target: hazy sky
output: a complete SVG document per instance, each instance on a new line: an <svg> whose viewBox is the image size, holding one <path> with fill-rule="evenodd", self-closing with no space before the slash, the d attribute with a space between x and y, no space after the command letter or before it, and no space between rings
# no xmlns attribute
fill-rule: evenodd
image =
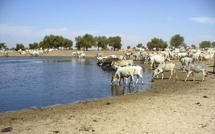
<svg viewBox="0 0 215 134"><path fill-rule="evenodd" d="M185 43L189 46L193 44L199 47L199 43L206 40L209 41L215 41L215 0L134 0L0 0L0 42L3 43L10 48L16 46L16 43L21 43L28 48L30 43L38 42L42 41L46 34L60 35L73 41L73 49L75 45L75 37L82 36L87 33L96 36L104 36L108 37L113 36L121 36L123 48L136 46L139 42L145 45L154 37L159 38L167 42L168 44L172 36L179 34L184 37Z"/></svg>

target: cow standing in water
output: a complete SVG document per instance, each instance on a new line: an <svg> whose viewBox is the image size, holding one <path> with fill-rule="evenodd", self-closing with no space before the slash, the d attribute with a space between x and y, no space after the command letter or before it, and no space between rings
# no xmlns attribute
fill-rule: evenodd
<svg viewBox="0 0 215 134"><path fill-rule="evenodd" d="M126 78L126 82L124 84L126 85L127 83L127 78L130 77L130 81L129 86L132 80L133 84L133 87L135 83L136 85L140 77L142 80L142 85L143 83L143 78L142 74L143 72L143 68L139 66L126 66L124 67L118 67L116 72L115 73L112 77L111 80L111 84L113 84L117 81L120 85L120 83L123 78L123 82L124 82L124 78ZM137 77L136 83L134 77L134 76L138 76Z"/></svg>

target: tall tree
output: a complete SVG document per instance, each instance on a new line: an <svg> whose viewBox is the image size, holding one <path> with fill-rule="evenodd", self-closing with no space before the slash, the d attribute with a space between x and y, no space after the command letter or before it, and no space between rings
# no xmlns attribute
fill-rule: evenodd
<svg viewBox="0 0 215 134"><path fill-rule="evenodd" d="M172 46L177 48L183 45L184 45L184 37L180 36L180 34L176 34L175 36L171 37L170 44Z"/></svg>
<svg viewBox="0 0 215 134"><path fill-rule="evenodd" d="M41 45L39 46L43 48L43 49L47 48L51 48L52 47L52 43L51 38L53 35L48 36L47 34L39 44Z"/></svg>
<svg viewBox="0 0 215 134"><path fill-rule="evenodd" d="M75 37L76 43L76 48L80 50L82 48L84 48L87 52L88 48L92 48L91 47L96 45L96 39L92 36L94 35L89 34L85 34L85 36L84 34L82 38L81 36Z"/></svg>
<svg viewBox="0 0 215 134"><path fill-rule="evenodd" d="M142 46L142 43L140 43L136 46L139 48L142 48L143 44Z"/></svg>
<svg viewBox="0 0 215 134"><path fill-rule="evenodd" d="M211 42L209 41L202 41L199 45L200 48L210 48L211 46Z"/></svg>
<svg viewBox="0 0 215 134"><path fill-rule="evenodd" d="M36 42L32 43L29 44L29 49L35 49L39 48L39 44Z"/></svg>
<svg viewBox="0 0 215 134"><path fill-rule="evenodd" d="M151 49L156 48L156 49L163 48L161 49L167 48L168 44L167 46L167 42L163 41L162 39L154 38L152 39L151 40L151 41L147 43L147 45L148 49L153 50Z"/></svg>
<svg viewBox="0 0 215 134"><path fill-rule="evenodd" d="M101 49L103 50L107 49L108 41L108 39L104 36L99 36L95 37L96 41L96 45L98 48L99 51L99 48L103 48Z"/></svg>
<svg viewBox="0 0 215 134"><path fill-rule="evenodd" d="M88 49L89 48L90 48L97 43L96 42L96 41L94 37L92 36L94 35L89 34L85 34L83 37L83 47L85 47L86 52Z"/></svg>
<svg viewBox="0 0 215 134"><path fill-rule="evenodd" d="M66 38L63 38L63 44L65 48L71 49L73 45L73 42L70 40Z"/></svg>
<svg viewBox="0 0 215 134"><path fill-rule="evenodd" d="M73 42L72 41L68 39L63 37L64 36L52 35L52 34L48 36L47 34L40 43L40 47L44 48L42 49L47 48L57 48L61 47L66 48L71 48L73 46Z"/></svg>
<svg viewBox="0 0 215 134"><path fill-rule="evenodd" d="M109 37L108 42L109 42L109 46L113 47L114 51L116 50L114 49L121 49L122 46L121 41L121 37L117 36L113 37Z"/></svg>
<svg viewBox="0 0 215 134"><path fill-rule="evenodd" d="M0 43L0 50L3 49L7 49L7 45L6 47L5 43Z"/></svg>
<svg viewBox="0 0 215 134"><path fill-rule="evenodd" d="M83 39L81 36L77 36L79 37L75 37L76 45L75 47L79 50L82 48L81 43L82 45Z"/></svg>
<svg viewBox="0 0 215 134"><path fill-rule="evenodd" d="M20 43L17 43L16 46L16 50L23 49L25 49L24 45Z"/></svg>
<svg viewBox="0 0 215 134"><path fill-rule="evenodd" d="M192 49L196 49L196 47L193 43L191 46Z"/></svg>

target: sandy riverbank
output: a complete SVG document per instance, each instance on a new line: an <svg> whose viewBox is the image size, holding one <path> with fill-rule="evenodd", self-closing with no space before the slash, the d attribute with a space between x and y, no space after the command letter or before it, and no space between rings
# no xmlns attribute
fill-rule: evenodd
<svg viewBox="0 0 215 134"><path fill-rule="evenodd" d="M84 52L86 55L86 57L95 57L97 53L103 53L105 55L109 55L114 54L118 56L121 55L125 54L124 53L119 51L104 51L100 50L100 51L93 50L91 51L84 51ZM76 51L74 50L56 50L46 53L44 53L40 56L72 56L72 53ZM9 52L9 54L8 55L12 57L31 57L31 56L28 52L26 55L22 55L17 52L18 51L12 51L14 52Z"/></svg>
<svg viewBox="0 0 215 134"><path fill-rule="evenodd" d="M201 133L214 134L215 132L215 75L210 73L203 83L201 80L201 74L196 74L196 81L192 81L192 77L189 77L188 81L184 82L186 74L178 71L179 81L175 81L175 76L171 80L165 79L163 80L159 79L152 83L152 89L142 93L136 93L112 98L65 105L58 105L44 108L28 110L23 110L15 112L0 114L0 133L5 133L2 131L12 131L9 133L20 134L74 134L78 133L115 134L128 134L132 133L137 134L166 134L170 133L181 134L183 133L188 134L203 134ZM64 52L60 51L51 53L43 56L70 56L72 51L69 50ZM107 51L109 52L104 52L104 55L113 54L121 55L121 52ZM97 51L89 51L85 54L91 57L96 55ZM172 61L176 64L176 68L179 69L180 65L178 61ZM209 73L213 70L210 64L208 67ZM165 78L169 77L169 73L164 73ZM143 65L140 61L138 64ZM143 66L149 66L147 64Z"/></svg>

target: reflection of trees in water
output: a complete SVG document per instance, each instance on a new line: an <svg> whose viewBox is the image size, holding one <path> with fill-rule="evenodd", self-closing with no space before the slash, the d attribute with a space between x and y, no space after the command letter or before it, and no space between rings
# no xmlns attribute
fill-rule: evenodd
<svg viewBox="0 0 215 134"><path fill-rule="evenodd" d="M145 91L149 88L145 88L147 87L143 85L127 86L121 86L117 85L113 85L112 84L111 89L112 96L117 96L124 95L132 93L141 92L141 91Z"/></svg>

